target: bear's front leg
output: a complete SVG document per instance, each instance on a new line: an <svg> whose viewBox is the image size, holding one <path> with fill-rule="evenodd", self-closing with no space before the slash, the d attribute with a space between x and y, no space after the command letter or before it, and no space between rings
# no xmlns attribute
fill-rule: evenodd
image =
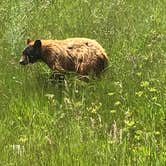
<svg viewBox="0 0 166 166"><path fill-rule="evenodd" d="M60 82L64 81L64 77L65 79L64 74L57 72L53 72L53 73L49 78L50 81L52 82L56 81Z"/></svg>
<svg viewBox="0 0 166 166"><path fill-rule="evenodd" d="M56 81L60 82L64 81L64 79L65 71L59 63L55 61L52 67L51 68L53 71L53 73L50 77L50 81L52 82Z"/></svg>

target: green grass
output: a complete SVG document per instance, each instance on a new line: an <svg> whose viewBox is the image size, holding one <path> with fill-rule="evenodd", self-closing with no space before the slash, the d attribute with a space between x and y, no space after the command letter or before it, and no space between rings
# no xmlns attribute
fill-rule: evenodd
<svg viewBox="0 0 166 166"><path fill-rule="evenodd" d="M166 164L166 46L166 6L164 0L144 0L140 1L120 0L107 0L103 1L97 0L47 0L37 1L5 0L1 0L0 5L0 99L0 165L4 166L19 165L27 166L30 165L73 165L89 166L98 165L124 166L143 165L156 165L161 166ZM93 38L100 42L106 50L110 60L109 68L99 80L92 80L88 83L82 82L72 75L66 76L66 82L61 84L57 83L53 84L48 81L49 76L51 72L46 65L40 63L23 67L18 64L21 53L25 45L27 38L36 39L63 39L70 37L84 37Z"/></svg>

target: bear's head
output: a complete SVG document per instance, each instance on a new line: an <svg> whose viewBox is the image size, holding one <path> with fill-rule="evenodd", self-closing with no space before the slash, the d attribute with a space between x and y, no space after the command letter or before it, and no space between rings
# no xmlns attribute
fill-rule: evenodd
<svg viewBox="0 0 166 166"><path fill-rule="evenodd" d="M22 65L27 65L29 63L33 63L39 60L41 56L41 52L42 48L41 40L37 40L34 42L28 39L27 42L27 47L23 50L21 59L20 59L19 63Z"/></svg>

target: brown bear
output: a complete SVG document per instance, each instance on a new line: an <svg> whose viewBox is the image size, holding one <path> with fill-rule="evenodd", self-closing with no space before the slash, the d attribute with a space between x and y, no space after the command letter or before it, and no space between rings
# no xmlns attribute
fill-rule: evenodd
<svg viewBox="0 0 166 166"><path fill-rule="evenodd" d="M85 76L90 74L94 74L97 76L104 70L108 63L108 58L104 50L100 44L96 41L91 39L83 38L67 38L69 39L61 40L40 40L32 41L28 39L27 42L27 47L23 50L21 59L20 60L20 64L25 65L29 63L33 63L38 61L42 61L46 63L54 72L63 73L67 71L75 72L81 75Z"/></svg>

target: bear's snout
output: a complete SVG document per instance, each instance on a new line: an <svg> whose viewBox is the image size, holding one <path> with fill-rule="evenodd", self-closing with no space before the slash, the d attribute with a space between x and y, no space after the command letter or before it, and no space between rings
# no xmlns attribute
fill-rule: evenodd
<svg viewBox="0 0 166 166"><path fill-rule="evenodd" d="M28 64L28 58L27 57L23 55L20 60L19 62L21 65L25 65Z"/></svg>

